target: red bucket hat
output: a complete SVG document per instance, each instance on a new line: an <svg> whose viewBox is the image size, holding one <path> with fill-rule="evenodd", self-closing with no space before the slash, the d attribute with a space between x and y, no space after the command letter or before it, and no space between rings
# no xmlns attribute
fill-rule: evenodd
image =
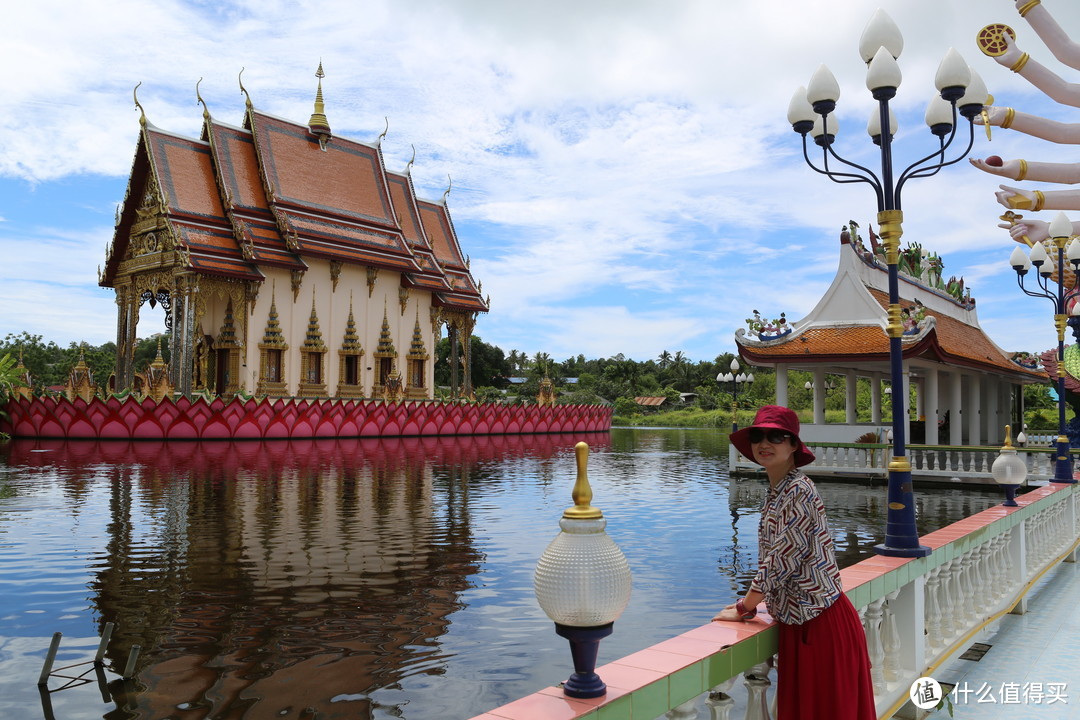
<svg viewBox="0 0 1080 720"><path fill-rule="evenodd" d="M729 439L742 455L752 460L754 459L749 438L750 430L754 428L771 429L778 429L791 433L798 444L793 457L796 468L806 465L816 460L814 455L799 437L800 424L796 413L787 407L772 405L766 405L759 409L752 423L748 426L731 433Z"/></svg>

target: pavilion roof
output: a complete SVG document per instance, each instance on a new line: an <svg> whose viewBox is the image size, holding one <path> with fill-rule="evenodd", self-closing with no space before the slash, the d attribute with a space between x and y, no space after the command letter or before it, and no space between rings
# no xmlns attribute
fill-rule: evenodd
<svg viewBox="0 0 1080 720"><path fill-rule="evenodd" d="M855 273L844 273L844 259L830 292L839 292L837 283L847 283L847 288L841 292L863 294L872 317L831 322L826 311L817 312L805 322L795 323L791 333L777 339L753 340L740 333L735 336L740 353L750 363L769 366L783 363L793 367L825 364L851 368L860 365L887 364L889 360L889 338L885 331L889 298L887 291L859 282ZM904 359L922 358L947 365L1025 378L1029 381L1045 380L1047 376L1044 371L1024 367L1015 362L990 339L978 325L972 309L953 314L941 309L948 306L938 301L936 309L926 309L933 321L920 324L918 332L901 336ZM902 284L902 291L916 296L919 285L908 282ZM900 306L910 307L916 304L914 297L900 297ZM957 316L966 314L972 317L970 323ZM850 248L844 245L840 252L849 252ZM865 272L883 272L876 267ZM828 308L829 304L824 301L818 306Z"/></svg>

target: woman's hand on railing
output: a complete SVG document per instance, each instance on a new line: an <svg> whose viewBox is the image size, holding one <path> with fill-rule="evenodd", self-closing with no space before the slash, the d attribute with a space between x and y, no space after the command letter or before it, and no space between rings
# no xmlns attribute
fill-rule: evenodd
<svg viewBox="0 0 1080 720"><path fill-rule="evenodd" d="M722 621L743 622L742 618L736 609L735 603L725 607L722 611L712 618L712 621Z"/></svg>

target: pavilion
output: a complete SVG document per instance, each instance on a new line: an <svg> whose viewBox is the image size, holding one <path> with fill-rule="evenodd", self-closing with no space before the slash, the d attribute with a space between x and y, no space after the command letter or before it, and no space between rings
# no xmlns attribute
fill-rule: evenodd
<svg viewBox="0 0 1080 720"><path fill-rule="evenodd" d="M902 339L905 393L915 386L914 423L909 412L908 438L915 443L958 445L1000 444L1004 438L1004 425L1023 415L1023 385L1048 381L1031 353L1003 351L980 328L974 300L959 279L941 280L942 259L914 243L900 251L900 301L905 329ZM871 230L871 248L864 246L855 224L841 232L839 265L832 284L809 315L793 323L783 318L774 322L750 321L750 332L740 328L735 334L740 356L749 364L776 369L776 404L787 405L790 369L813 373L814 421L801 427L805 440L851 443L868 431L882 430L882 393L889 392L888 275L882 248ZM825 424L825 399L829 374L845 377L845 423ZM871 380L871 423L857 423L856 395L858 377Z"/></svg>

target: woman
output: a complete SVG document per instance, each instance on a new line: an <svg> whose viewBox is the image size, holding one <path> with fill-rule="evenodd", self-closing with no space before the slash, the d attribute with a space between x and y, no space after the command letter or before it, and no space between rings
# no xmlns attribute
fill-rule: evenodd
<svg viewBox="0 0 1080 720"><path fill-rule="evenodd" d="M779 627L777 709L778 720L876 720L876 714L865 635L857 613L843 591L824 508L813 482L798 468L813 461L814 455L799 438L799 421L793 410L778 406L763 406L750 426L732 433L729 439L741 453L766 468L770 485L759 522L759 569L745 597L713 617L719 621L745 621L753 618L762 599Z"/></svg>

